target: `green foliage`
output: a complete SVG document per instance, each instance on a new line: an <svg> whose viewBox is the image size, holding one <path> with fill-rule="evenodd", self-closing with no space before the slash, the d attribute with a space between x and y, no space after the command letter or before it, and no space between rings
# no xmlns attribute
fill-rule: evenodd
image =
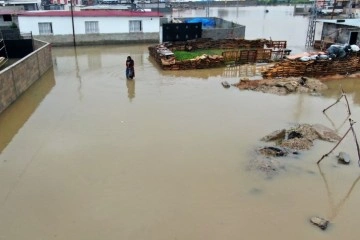
<svg viewBox="0 0 360 240"><path fill-rule="evenodd" d="M176 60L182 61L185 60L193 59L204 54L209 55L222 55L222 52L226 51L222 49L198 49L200 50L190 51L192 52L186 51L174 51L174 53Z"/></svg>
<svg viewBox="0 0 360 240"><path fill-rule="evenodd" d="M9 27L12 28L18 28L17 24L14 22L11 23L13 24Z"/></svg>

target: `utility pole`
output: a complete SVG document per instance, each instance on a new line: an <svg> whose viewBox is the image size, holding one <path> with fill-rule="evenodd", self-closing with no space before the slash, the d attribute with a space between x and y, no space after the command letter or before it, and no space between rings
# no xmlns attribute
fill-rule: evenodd
<svg viewBox="0 0 360 240"><path fill-rule="evenodd" d="M334 14L335 10L335 6L337 5L337 1L335 0L334 1L331 15L331 19L333 19Z"/></svg>
<svg viewBox="0 0 360 240"><path fill-rule="evenodd" d="M314 0L313 6L311 7L310 11L308 27L305 46L307 48L313 47L314 43L315 35L316 23L318 11L317 8L317 0Z"/></svg>
<svg viewBox="0 0 360 240"><path fill-rule="evenodd" d="M72 24L73 40L73 44L75 48L76 45L75 35L74 20L73 5L73 0L70 0L71 6L70 4L71 10L71 14Z"/></svg>
<svg viewBox="0 0 360 240"><path fill-rule="evenodd" d="M346 12L350 18L353 18L352 12L353 0L350 0L347 7L347 12Z"/></svg>
<svg viewBox="0 0 360 240"><path fill-rule="evenodd" d="M209 0L207 0L206 12L206 16L208 19L209 15L209 10L210 4Z"/></svg>

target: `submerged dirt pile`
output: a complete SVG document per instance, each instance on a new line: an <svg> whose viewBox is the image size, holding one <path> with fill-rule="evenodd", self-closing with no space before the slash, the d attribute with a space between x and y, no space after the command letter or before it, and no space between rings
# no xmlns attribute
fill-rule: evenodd
<svg viewBox="0 0 360 240"><path fill-rule="evenodd" d="M262 138L261 140L267 142L274 142L277 146L289 148L293 150L305 150L310 148L315 140L321 140L325 141L334 142L339 141L341 138L336 132L329 128L323 125L319 124L309 125L311 124L300 124L292 128L286 129L278 130Z"/></svg>
<svg viewBox="0 0 360 240"><path fill-rule="evenodd" d="M255 158L249 162L249 169L254 169L259 170L270 176L277 174L281 170L286 168L286 160L281 161L277 158L292 155L298 155L300 150L308 150L312 147L315 140L320 140L332 142L340 141L341 137L336 132L320 124L316 124L312 125L308 124L300 124L288 129L283 129L272 132L261 139L261 141L268 142L273 142L274 144L257 149Z"/></svg>
<svg viewBox="0 0 360 240"><path fill-rule="evenodd" d="M293 77L293 78L270 79L260 80L250 80L244 79L240 80L237 84L232 85L240 89L244 89L256 91L260 91L266 93L270 93L280 95L286 95L290 93L314 93L322 91L328 87L318 79L301 77L302 78L298 78Z"/></svg>

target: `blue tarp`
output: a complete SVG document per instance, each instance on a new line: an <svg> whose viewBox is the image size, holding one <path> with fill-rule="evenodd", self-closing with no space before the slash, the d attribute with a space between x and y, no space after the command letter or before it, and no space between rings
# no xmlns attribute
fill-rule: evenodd
<svg viewBox="0 0 360 240"><path fill-rule="evenodd" d="M188 23L202 23L202 26L205 27L215 27L216 25L216 23L214 19L208 18L194 18L190 19L187 19L183 22Z"/></svg>

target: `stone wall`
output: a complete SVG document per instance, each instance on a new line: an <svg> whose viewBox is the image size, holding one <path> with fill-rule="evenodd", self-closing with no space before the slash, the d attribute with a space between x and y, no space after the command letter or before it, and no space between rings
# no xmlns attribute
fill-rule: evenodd
<svg viewBox="0 0 360 240"><path fill-rule="evenodd" d="M37 80L52 66L51 47L50 43L45 43L34 39L34 43L36 50L24 58L11 65L0 72L0 113L3 111L12 103Z"/></svg>
<svg viewBox="0 0 360 240"><path fill-rule="evenodd" d="M86 45L95 45L118 44L141 43L159 43L159 32L153 33L126 33L118 34L120 33L108 34L75 34L75 41L77 46ZM35 38L52 44L52 46L69 46L73 45L74 40L72 34L65 35L40 35L34 36Z"/></svg>

